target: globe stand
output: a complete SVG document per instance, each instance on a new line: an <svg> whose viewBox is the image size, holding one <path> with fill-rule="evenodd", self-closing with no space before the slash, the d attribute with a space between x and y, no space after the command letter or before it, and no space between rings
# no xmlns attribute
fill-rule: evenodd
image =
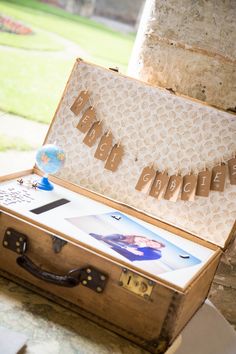
<svg viewBox="0 0 236 354"><path fill-rule="evenodd" d="M41 180L37 182L37 188L42 190L49 191L53 190L54 188L53 184L48 180L48 176L46 173L41 179Z"/></svg>
<svg viewBox="0 0 236 354"><path fill-rule="evenodd" d="M37 181L37 185L38 189L46 191L52 191L54 188L53 184L48 180L48 174L55 174L63 165L65 161L65 154L63 150L54 144L46 144L36 152L36 163L39 169L44 173L42 178L40 179L42 180Z"/></svg>

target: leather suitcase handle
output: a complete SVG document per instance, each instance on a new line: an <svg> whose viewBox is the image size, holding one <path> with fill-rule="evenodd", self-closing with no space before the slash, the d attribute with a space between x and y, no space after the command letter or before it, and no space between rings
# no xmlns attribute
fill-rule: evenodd
<svg viewBox="0 0 236 354"><path fill-rule="evenodd" d="M17 264L35 277L50 283L61 286L66 287L73 287L77 286L80 282L81 274L81 270L79 269L75 269L70 271L65 275L60 275L49 272L42 269L32 262L27 256L23 255L16 259Z"/></svg>

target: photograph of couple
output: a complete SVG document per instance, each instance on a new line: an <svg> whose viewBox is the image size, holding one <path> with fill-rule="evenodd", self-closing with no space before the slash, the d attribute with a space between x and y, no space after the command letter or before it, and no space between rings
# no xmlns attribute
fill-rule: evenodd
<svg viewBox="0 0 236 354"><path fill-rule="evenodd" d="M103 214L82 216L65 219L78 228L78 232L81 231L87 234L86 241L94 246L100 246L101 250L111 254L119 258L133 263L145 268L154 269L157 274L193 266L202 262L199 259L166 239L161 233L161 229L156 233L149 229L122 213L116 211ZM173 239L179 236L173 235Z"/></svg>
<svg viewBox="0 0 236 354"><path fill-rule="evenodd" d="M165 244L155 240L151 240L143 236L135 235L126 235L115 233L117 234L106 235L104 236L93 233L88 234L98 240L105 242L109 246L115 251L125 257L131 261L150 260L156 260L161 258L161 248L165 247Z"/></svg>

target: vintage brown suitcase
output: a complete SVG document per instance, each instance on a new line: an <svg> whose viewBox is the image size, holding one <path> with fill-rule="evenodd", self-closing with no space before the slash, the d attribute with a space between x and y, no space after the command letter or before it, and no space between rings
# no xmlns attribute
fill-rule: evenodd
<svg viewBox="0 0 236 354"><path fill-rule="evenodd" d="M57 143L65 152L66 160L64 166L51 180L55 185L53 192L37 189L35 183L42 173L36 168L0 178L0 213L0 264L1 274L25 285L30 286L52 299L72 308L93 321L129 339L153 353L163 353L174 340L206 298L222 251L233 237L236 213L235 166L235 118L231 115L190 99L176 96L169 92L121 75L115 72L90 64L78 59L74 67L46 138L45 144ZM50 157L45 153L44 162L48 162Z"/></svg>

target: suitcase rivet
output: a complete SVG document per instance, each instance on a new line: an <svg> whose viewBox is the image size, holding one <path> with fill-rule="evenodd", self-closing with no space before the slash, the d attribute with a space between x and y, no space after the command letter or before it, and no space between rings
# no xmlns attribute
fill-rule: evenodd
<svg viewBox="0 0 236 354"><path fill-rule="evenodd" d="M102 292L102 288L100 287L98 287L96 288L97 292Z"/></svg>
<svg viewBox="0 0 236 354"><path fill-rule="evenodd" d="M5 241L2 243L6 246L9 244L7 243L9 242Z"/></svg>
<svg viewBox="0 0 236 354"><path fill-rule="evenodd" d="M101 275L100 278L103 282L106 278L104 275Z"/></svg>
<svg viewBox="0 0 236 354"><path fill-rule="evenodd" d="M86 268L87 273L91 273L91 269L89 267L87 270Z"/></svg>
<svg viewBox="0 0 236 354"><path fill-rule="evenodd" d="M92 276L88 276L87 279L87 280L91 281L89 280L92 280Z"/></svg>
<svg viewBox="0 0 236 354"><path fill-rule="evenodd" d="M19 241L21 241L22 243L23 239L22 236L21 238L20 236Z"/></svg>
<svg viewBox="0 0 236 354"><path fill-rule="evenodd" d="M6 233L7 235L11 235L11 231L7 231Z"/></svg>
<svg viewBox="0 0 236 354"><path fill-rule="evenodd" d="M123 282L121 281L119 281L118 284L119 286L123 286Z"/></svg>
<svg viewBox="0 0 236 354"><path fill-rule="evenodd" d="M85 280L83 280L82 283L83 285L87 285L87 281Z"/></svg>
<svg viewBox="0 0 236 354"><path fill-rule="evenodd" d="M20 242L17 241L16 244L16 246L20 246Z"/></svg>
<svg viewBox="0 0 236 354"><path fill-rule="evenodd" d="M127 271L127 269L125 268L123 268L123 272L126 273Z"/></svg>
<svg viewBox="0 0 236 354"><path fill-rule="evenodd" d="M21 249L19 248L16 249L17 253L21 253Z"/></svg>
<svg viewBox="0 0 236 354"><path fill-rule="evenodd" d="M151 287L152 286L154 285L153 281L149 280L148 283Z"/></svg>

